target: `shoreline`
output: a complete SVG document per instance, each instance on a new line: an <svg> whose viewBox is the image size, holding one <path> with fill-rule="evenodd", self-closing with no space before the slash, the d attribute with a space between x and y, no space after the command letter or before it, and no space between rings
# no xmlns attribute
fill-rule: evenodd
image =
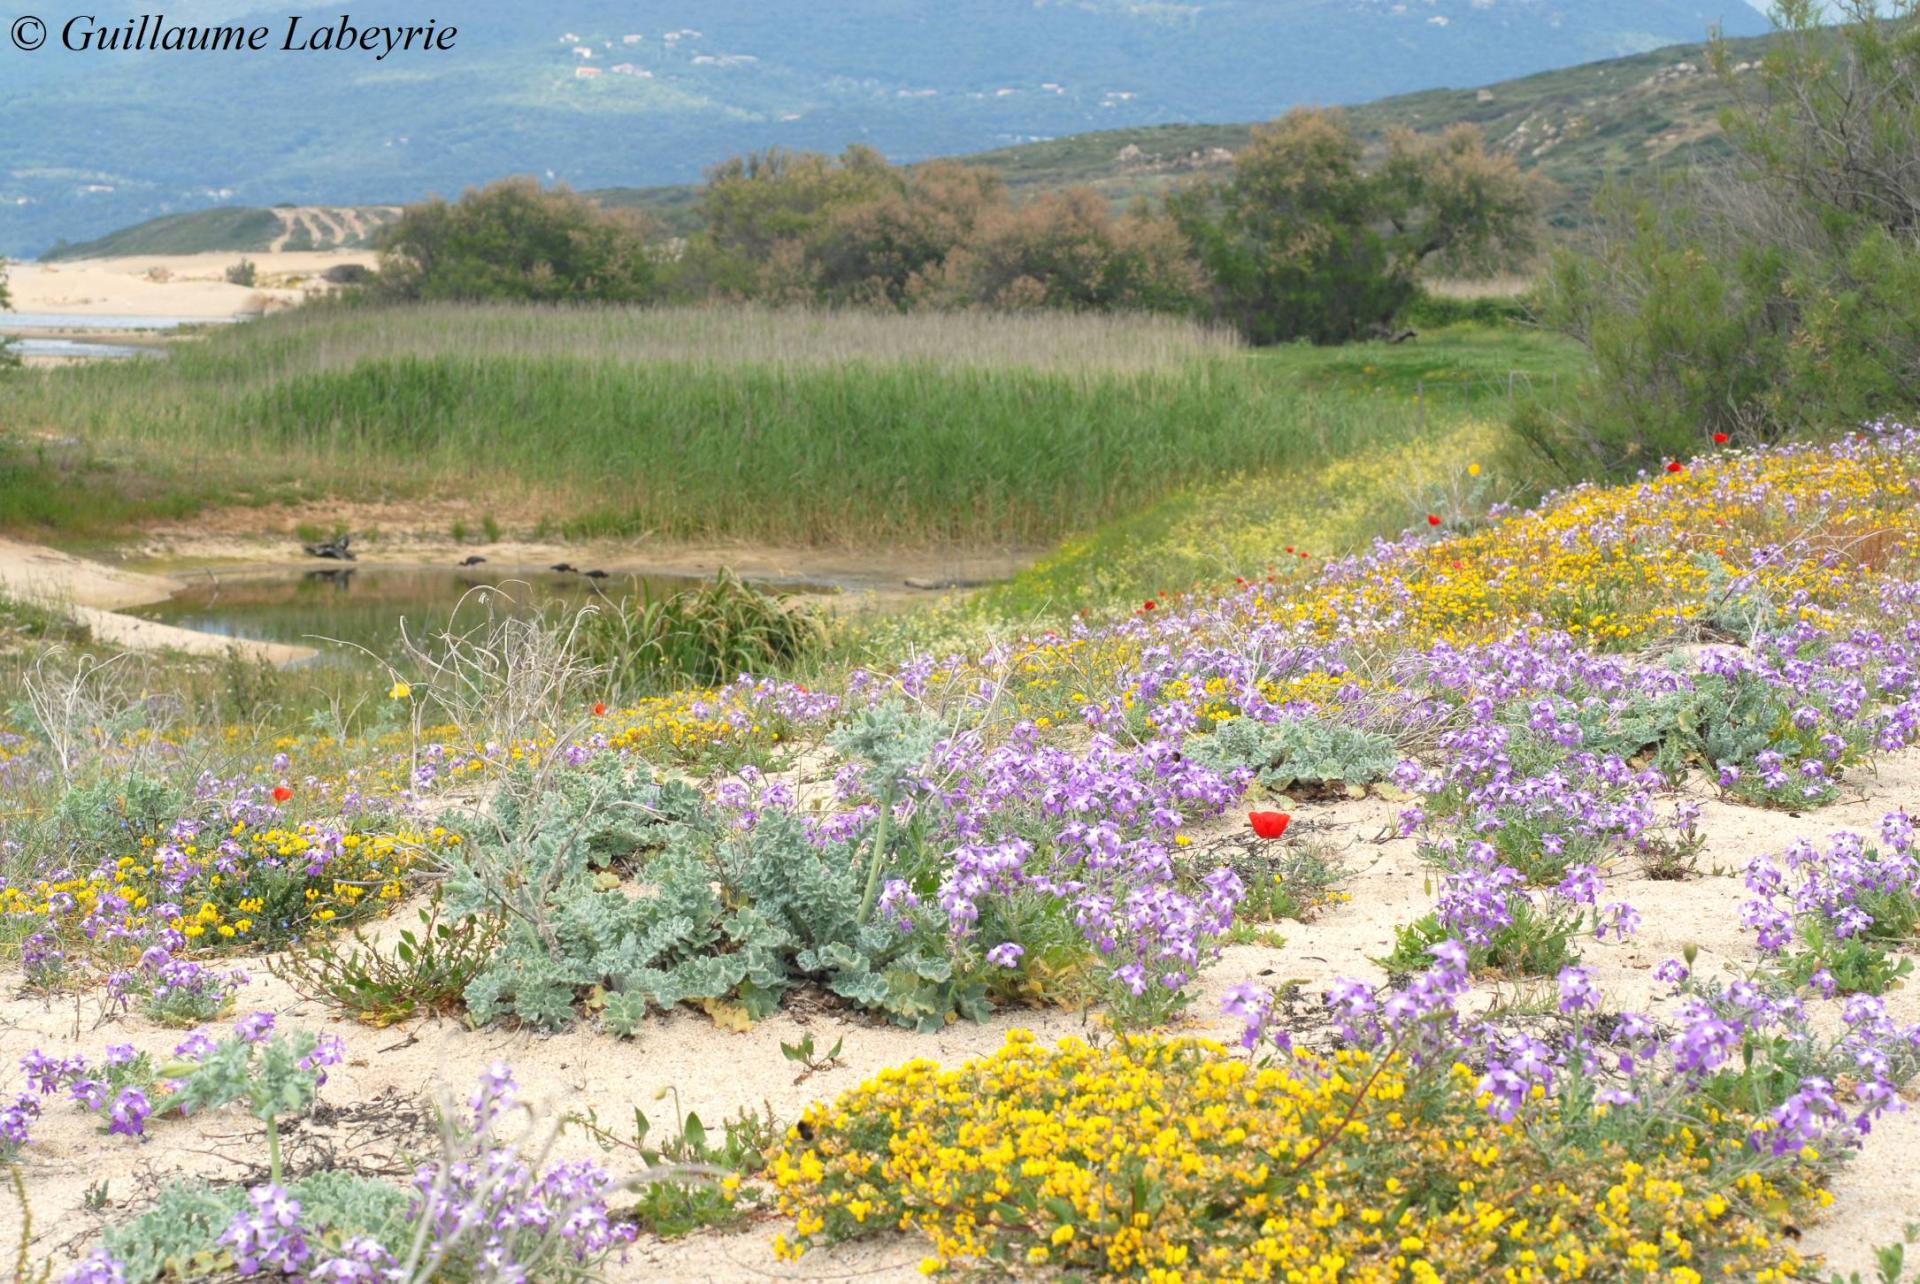
<svg viewBox="0 0 1920 1284"><path fill-rule="evenodd" d="M164 600L182 588L181 582L170 577L121 568L40 545L0 537L0 591L29 603L64 612L88 629L97 640L132 650L175 651L195 655L222 655L234 652L281 667L311 659L318 652L309 647L236 638L182 628L125 614L125 609Z"/></svg>

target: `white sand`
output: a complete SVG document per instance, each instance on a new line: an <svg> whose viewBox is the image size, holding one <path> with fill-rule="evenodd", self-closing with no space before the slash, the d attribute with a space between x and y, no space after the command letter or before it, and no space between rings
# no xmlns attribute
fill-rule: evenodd
<svg viewBox="0 0 1920 1284"><path fill-rule="evenodd" d="M100 316L175 317L190 320L223 320L265 304L282 307L329 288L320 278L325 269L345 262L373 266L377 256L370 250L286 252L223 252L183 255L149 255L52 263L16 262L8 265L8 284L14 310L18 313L72 315L78 324ZM255 287L232 285L225 280L225 270L244 258L254 262L258 275ZM0 331L5 329L5 315L0 313Z"/></svg>

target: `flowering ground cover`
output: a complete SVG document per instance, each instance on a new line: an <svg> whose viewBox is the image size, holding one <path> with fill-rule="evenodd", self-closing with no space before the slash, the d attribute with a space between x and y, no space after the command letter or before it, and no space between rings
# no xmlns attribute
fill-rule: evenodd
<svg viewBox="0 0 1920 1284"><path fill-rule="evenodd" d="M257 770L184 776L191 751L158 752L113 730L23 726L3 767L36 802L9 819L3 935L17 951L0 1134L34 1214L26 1249L76 1279L660 1278L660 1234L712 1224L707 1272L966 1270L1156 1279L1799 1279L1897 1236L1920 1017L1902 985L1920 929L1920 861L1910 820L1920 728L1920 432L1887 422L1831 442L1663 461L1634 486L1572 489L1523 512L1485 504L1463 459L1454 506L1410 514L1407 534L1337 559L1280 545L1256 575L949 654L908 654L804 684L772 676L610 708L590 667L523 629L394 673L389 735L351 749L290 741ZM124 1153L155 1157L135 1191L90 1193L81 1177ZM544 1100L539 1124L506 1109L502 1060ZM479 1092L407 1127L392 1103L472 1088ZM100 771L77 770L56 751L79 735Z"/></svg>

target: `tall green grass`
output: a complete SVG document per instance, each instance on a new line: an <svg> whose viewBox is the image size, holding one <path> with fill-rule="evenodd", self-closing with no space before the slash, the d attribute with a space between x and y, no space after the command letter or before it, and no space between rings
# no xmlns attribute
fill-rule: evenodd
<svg viewBox="0 0 1920 1284"><path fill-rule="evenodd" d="M441 306L408 309L322 308L236 327L178 347L170 360L34 372L10 384L8 421L258 493L295 479L334 495L452 492L528 496L571 534L638 534L808 542L1036 545L1127 513L1182 488L1401 440L1469 411L1499 381L1473 366L1470 390L1437 384L1419 396L1358 394L1343 377L1318 377L1311 351L1249 355L1218 334L1168 319L779 313L755 309L597 310Z"/></svg>

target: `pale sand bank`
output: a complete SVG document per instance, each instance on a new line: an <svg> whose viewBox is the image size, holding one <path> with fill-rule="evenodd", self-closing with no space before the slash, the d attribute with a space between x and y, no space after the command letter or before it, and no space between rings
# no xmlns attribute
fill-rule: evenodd
<svg viewBox="0 0 1920 1284"><path fill-rule="evenodd" d="M328 268L344 264L374 265L377 256L370 250L338 251L220 252L184 255L148 255L52 263L20 262L8 264L8 284L15 313L88 317L172 317L192 321L223 320L267 306L287 306L332 288L320 278ZM255 286L234 285L225 280L226 270L244 258L254 263L258 276ZM5 329L6 319L0 314L0 329Z"/></svg>
<svg viewBox="0 0 1920 1284"><path fill-rule="evenodd" d="M36 545L0 538L0 594L61 609L89 628L99 642L137 650L169 650L198 655L224 655L231 650L278 666L311 658L317 653L309 647L231 638L163 624L120 613L124 608L162 600L176 591L181 585L171 578L127 570Z"/></svg>

